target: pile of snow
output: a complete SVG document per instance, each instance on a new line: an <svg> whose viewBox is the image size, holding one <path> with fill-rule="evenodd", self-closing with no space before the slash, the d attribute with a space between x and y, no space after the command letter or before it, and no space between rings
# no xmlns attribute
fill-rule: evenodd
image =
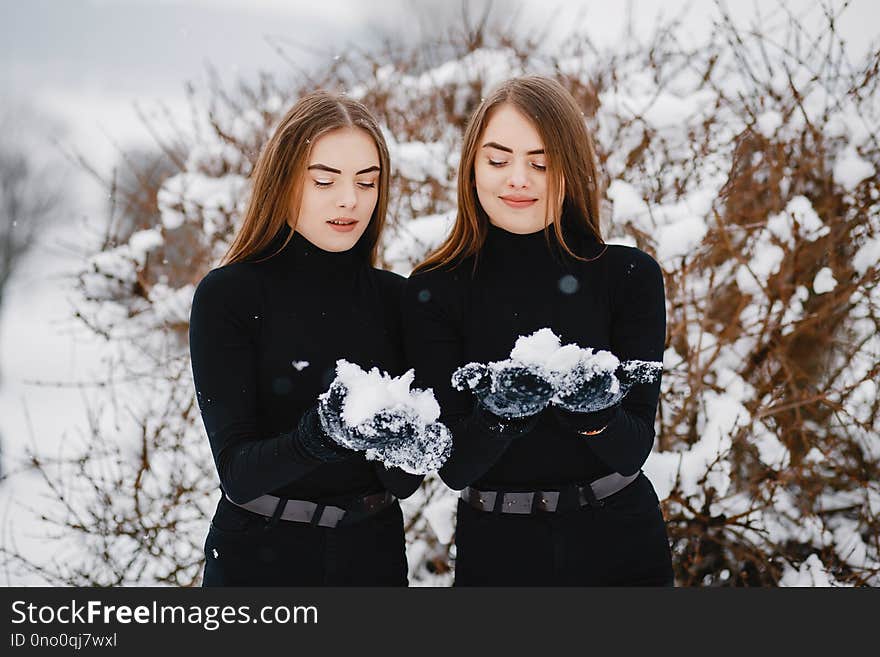
<svg viewBox="0 0 880 657"><path fill-rule="evenodd" d="M347 391L343 404L341 417L345 425L352 430L341 442L351 449L365 450L368 459L382 461L387 467L397 467L414 474L425 474L439 469L451 453L451 434L445 426L437 421L440 415L440 408L431 389L410 389L415 374L412 368L397 378L375 368L367 371L344 359L336 362L336 379L333 385L342 385ZM330 391L321 396L322 401L327 401ZM383 442L383 435L395 437Z"/></svg>
<svg viewBox="0 0 880 657"><path fill-rule="evenodd" d="M458 369L453 375L453 386L459 390L472 390L479 386L487 373L493 383L501 372L514 368L524 368L550 383L555 391L553 400L559 402L560 398L570 394L585 381L599 377L607 377L608 388L604 391L610 395L625 394L632 383L646 383L656 379L662 370L662 363L657 361L632 360L621 362L611 351L580 347L575 344L562 345L559 337L549 328L542 328L527 336L519 336L507 359L486 364L470 363ZM625 375L626 383L622 391L619 375Z"/></svg>
<svg viewBox="0 0 880 657"><path fill-rule="evenodd" d="M415 375L412 368L399 377L392 377L374 367L368 373L357 365L344 360L340 360L336 363L337 381L345 385L348 390L342 417L349 427L356 428L380 411L387 410L403 410L420 418L425 424L438 420L440 413L440 409L431 390L409 390Z"/></svg>

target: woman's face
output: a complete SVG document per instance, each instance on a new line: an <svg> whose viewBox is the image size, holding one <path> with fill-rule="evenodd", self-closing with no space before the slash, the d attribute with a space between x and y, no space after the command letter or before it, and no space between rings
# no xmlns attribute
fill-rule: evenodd
<svg viewBox="0 0 880 657"><path fill-rule="evenodd" d="M315 141L312 147L303 181L299 215L290 221L292 227L315 246L326 251L339 252L351 249L367 228L378 199L378 184L380 169L378 150L371 136L364 130L357 128L340 128L325 134Z"/></svg>
<svg viewBox="0 0 880 657"><path fill-rule="evenodd" d="M547 208L547 166L543 143L533 124L518 110L509 104L503 104L494 110L479 141L474 167L475 183L478 199L492 224L510 232L520 234L532 233L544 228Z"/></svg>

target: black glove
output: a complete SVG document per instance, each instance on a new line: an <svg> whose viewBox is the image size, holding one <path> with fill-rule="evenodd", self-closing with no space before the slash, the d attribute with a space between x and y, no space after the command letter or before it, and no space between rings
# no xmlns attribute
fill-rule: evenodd
<svg viewBox="0 0 880 657"><path fill-rule="evenodd" d="M635 380L621 363L614 372L593 370L580 363L560 378L553 404L558 407L571 412L584 413L595 412L615 406L627 395Z"/></svg>
<svg viewBox="0 0 880 657"><path fill-rule="evenodd" d="M440 469L450 456L452 448L452 437L447 427L438 421L428 424L415 422L407 423L406 433L400 432L395 428L391 429L392 434L396 434L398 439L391 438L388 443L374 450L367 452L367 458L379 460L388 467L397 467L411 474L426 474Z"/></svg>
<svg viewBox="0 0 880 657"><path fill-rule="evenodd" d="M383 409L369 419L350 430L355 444L359 449L393 448L409 443L420 433L419 420L407 411L396 409Z"/></svg>
<svg viewBox="0 0 880 657"><path fill-rule="evenodd" d="M347 448L332 439L324 429L319 414L319 407L315 406L309 409L301 418L296 435L296 441L299 448L307 457L315 461L324 462L336 462L349 458L357 453Z"/></svg>
<svg viewBox="0 0 880 657"><path fill-rule="evenodd" d="M606 371L597 371L581 363L561 377L557 383L557 391L553 400L554 414L561 425L568 430L582 434L601 430L607 426L619 410L620 402L631 386L631 380L627 378L628 385L616 377L618 373L624 374L621 366L613 373Z"/></svg>
<svg viewBox="0 0 880 657"><path fill-rule="evenodd" d="M554 405L572 412L593 412L616 406L629 392L635 383L648 383L657 379L662 371L662 363L658 361L629 360L620 362L613 373L606 371L597 371L586 364L581 363L565 374L556 383L556 394L553 400Z"/></svg>
<svg viewBox="0 0 880 657"><path fill-rule="evenodd" d="M632 360L621 362L613 373L602 371L597 372L582 365L578 365L557 382L557 391L553 401L554 413L561 425L570 430L580 433L599 431L612 422L620 410L622 401L635 383L646 383L656 379L662 369L662 363L655 361Z"/></svg>
<svg viewBox="0 0 880 657"><path fill-rule="evenodd" d="M523 436L531 432L539 422L539 414L521 418L506 419L491 412L484 407L476 399L474 411L471 418L477 429L483 433L502 440L512 440Z"/></svg>
<svg viewBox="0 0 880 657"><path fill-rule="evenodd" d="M352 438L351 431L344 421L342 415L348 390L346 386L334 380L326 393L319 396L318 411L321 426L325 434L339 445L351 448Z"/></svg>
<svg viewBox="0 0 880 657"><path fill-rule="evenodd" d="M508 420L529 417L537 414L547 406L554 393L552 384L543 377L526 367L512 363L493 367L478 363L471 363L456 370L452 377L452 385L459 390L468 389L472 391L480 406L497 416Z"/></svg>

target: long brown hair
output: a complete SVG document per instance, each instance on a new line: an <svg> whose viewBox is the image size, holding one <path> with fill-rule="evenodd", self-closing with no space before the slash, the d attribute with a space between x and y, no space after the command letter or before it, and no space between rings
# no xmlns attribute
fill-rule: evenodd
<svg viewBox="0 0 880 657"><path fill-rule="evenodd" d="M545 219L545 231L552 225L557 243L569 255L578 259L585 259L574 253L564 238L562 220L565 206L565 220L573 224L567 227L592 235L600 243L604 243L601 236L599 214L600 199L597 166L593 141L585 123L583 113L570 93L556 80L538 76L527 76L508 80L495 89L476 109L465 130L459 167L457 187L458 210L451 234L443 244L414 270L421 271L448 265L479 254L488 233L489 219L478 200L474 176L474 165L484 130L494 110L508 102L532 122L543 142L548 164L548 215Z"/></svg>
<svg viewBox="0 0 880 657"><path fill-rule="evenodd" d="M301 187L312 145L324 134L339 128L361 128L374 139L379 155L380 172L378 182L378 199L369 224L358 244L371 264L375 264L379 240L384 223L387 208L390 171L388 148L377 122L364 105L352 99L325 91L317 91L304 96L287 112L261 152L254 170L252 193L241 225L229 249L223 259L223 264L252 260L264 253L283 229L291 213L298 214L301 198ZM270 257L285 247L293 232L274 253L266 254L262 259Z"/></svg>

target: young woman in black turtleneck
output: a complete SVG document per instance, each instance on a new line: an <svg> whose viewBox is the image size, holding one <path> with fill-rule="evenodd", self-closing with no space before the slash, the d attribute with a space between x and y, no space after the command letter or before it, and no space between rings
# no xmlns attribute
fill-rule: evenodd
<svg viewBox="0 0 880 657"><path fill-rule="evenodd" d="M529 77L507 81L479 105L466 130L459 170L457 219L449 240L408 278L404 304L404 329L408 356L420 386L433 388L454 438L453 453L439 474L450 487L463 490L457 511L455 585L672 585L673 575L665 525L652 484L640 470L652 447L660 382L636 383L622 399L585 413L558 405L545 381L523 375L468 391L454 390L449 378L460 365L506 360L517 338L549 326L565 343L610 351L621 360L662 361L665 337L664 281L658 264L640 249L603 243L599 228L599 197L593 145L577 103L561 85L547 78Z"/></svg>
<svg viewBox="0 0 880 657"><path fill-rule="evenodd" d="M387 205L389 164L387 148L375 120L361 104L346 98L319 92L304 97L288 112L261 153L253 177L253 191L247 212L222 267L211 271L198 286L192 305L190 343L195 389L223 491L205 545L204 585L292 586L343 585L407 585L403 521L397 498L409 496L423 478L385 466L339 444L326 420L339 414L338 399L318 403L318 397L333 382L337 358L398 375L405 370L399 310L404 279L372 267Z"/></svg>

